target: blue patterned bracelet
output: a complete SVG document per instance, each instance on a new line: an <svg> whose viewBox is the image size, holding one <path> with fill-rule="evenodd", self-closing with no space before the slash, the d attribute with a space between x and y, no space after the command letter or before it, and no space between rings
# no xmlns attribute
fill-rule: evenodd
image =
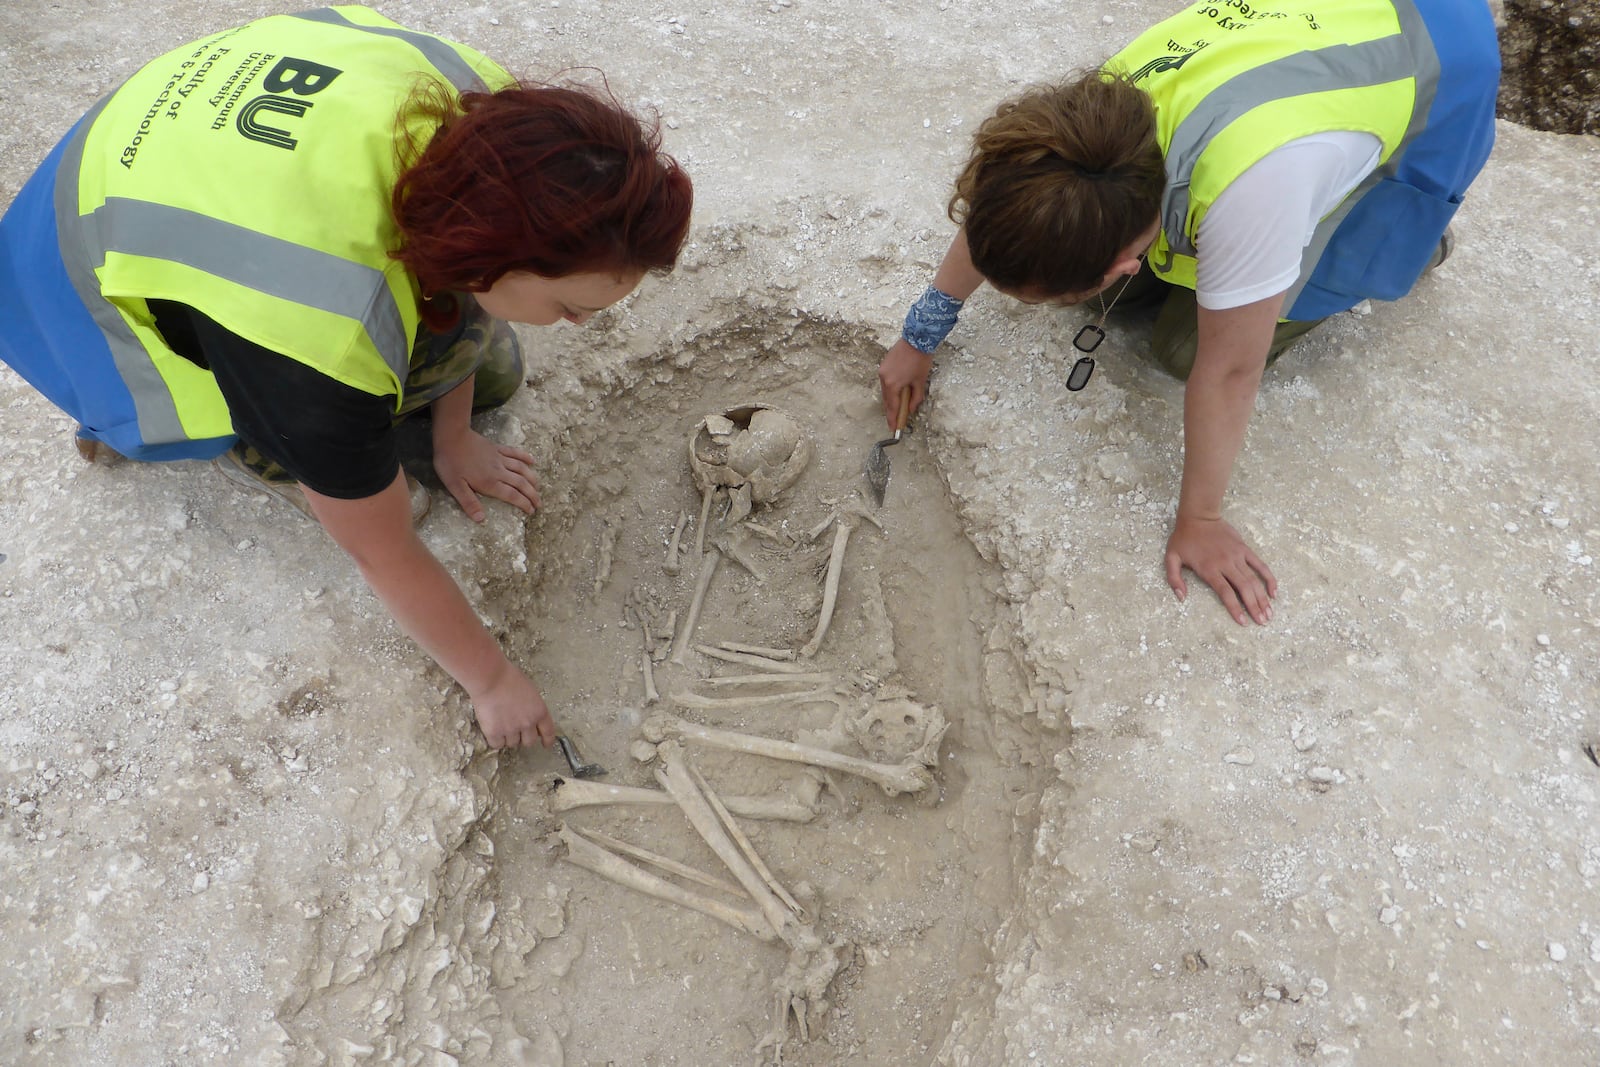
<svg viewBox="0 0 1600 1067"><path fill-rule="evenodd" d="M902 331L902 338L920 352L931 355L955 326L963 302L948 295L930 285L924 293L913 305L907 314Z"/></svg>

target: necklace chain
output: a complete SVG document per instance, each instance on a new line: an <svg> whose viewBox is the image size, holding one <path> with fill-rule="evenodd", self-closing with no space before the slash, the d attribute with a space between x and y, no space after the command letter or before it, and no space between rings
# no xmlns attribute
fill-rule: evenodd
<svg viewBox="0 0 1600 1067"><path fill-rule="evenodd" d="M1117 302L1137 275L1129 273L1113 298L1109 306L1105 303L1103 291L1097 294L1100 305L1100 315L1095 325L1103 329L1109 313L1115 306Z"/></svg>

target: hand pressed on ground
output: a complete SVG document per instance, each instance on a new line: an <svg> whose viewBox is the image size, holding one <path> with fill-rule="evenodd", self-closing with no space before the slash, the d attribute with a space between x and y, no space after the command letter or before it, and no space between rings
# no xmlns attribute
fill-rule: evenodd
<svg viewBox="0 0 1600 1067"><path fill-rule="evenodd" d="M538 480L533 467L534 457L522 449L494 442L473 430L468 429L446 440L435 439L434 469L443 484L473 522L485 522L486 513L478 494L501 500L530 515L539 505Z"/></svg>
<svg viewBox="0 0 1600 1067"><path fill-rule="evenodd" d="M1265 624L1272 619L1271 599L1276 596L1277 582L1270 569L1244 541L1233 527L1221 518L1197 518L1179 515L1168 542L1165 558L1166 578L1180 601L1186 598L1188 590L1182 572L1186 566L1214 590L1236 623L1244 626L1247 615L1258 624Z"/></svg>

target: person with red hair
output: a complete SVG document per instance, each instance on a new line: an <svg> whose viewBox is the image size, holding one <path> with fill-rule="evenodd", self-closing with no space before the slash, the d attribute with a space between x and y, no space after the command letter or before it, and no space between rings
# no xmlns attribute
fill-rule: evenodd
<svg viewBox="0 0 1600 1067"><path fill-rule="evenodd" d="M411 414L429 414L435 474L471 519L484 521L483 495L531 513L540 502L532 455L475 432L470 415L506 402L524 378L514 324L581 323L632 293L647 273L671 271L687 235L693 194L688 176L660 147L659 135L604 91L522 82L475 50L351 6L269 17L183 46L148 64L83 117L41 165L0 221L0 357L78 422L77 448L86 459L212 459L225 474L285 499L316 519L350 556L399 624L466 690L485 738L493 747L551 744L557 730L538 688L507 656L413 528L427 510L428 494L400 465L396 424Z"/></svg>

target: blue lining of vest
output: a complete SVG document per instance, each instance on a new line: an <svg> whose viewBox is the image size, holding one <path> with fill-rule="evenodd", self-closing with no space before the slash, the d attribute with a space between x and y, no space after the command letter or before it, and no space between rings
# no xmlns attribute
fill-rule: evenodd
<svg viewBox="0 0 1600 1067"><path fill-rule="evenodd" d="M1283 317L1294 320L1314 320L1348 309L1367 298L1396 300L1408 293L1430 261L1467 188L1486 162L1494 141L1496 101L1500 61L1496 31L1487 6L1440 0L1412 0L1432 39L1440 69L1437 88L1421 131L1386 169L1390 172L1356 199L1334 233L1305 286Z"/></svg>
<svg viewBox="0 0 1600 1067"><path fill-rule="evenodd" d="M51 402L78 421L88 436L104 442L121 454L139 460L205 459L221 454L236 440L233 436L147 446L140 435L137 411L115 363L105 335L73 287L61 254L54 203L56 176L67 147L90 116L85 116L54 148L24 186L0 222L0 323L0 357Z"/></svg>

